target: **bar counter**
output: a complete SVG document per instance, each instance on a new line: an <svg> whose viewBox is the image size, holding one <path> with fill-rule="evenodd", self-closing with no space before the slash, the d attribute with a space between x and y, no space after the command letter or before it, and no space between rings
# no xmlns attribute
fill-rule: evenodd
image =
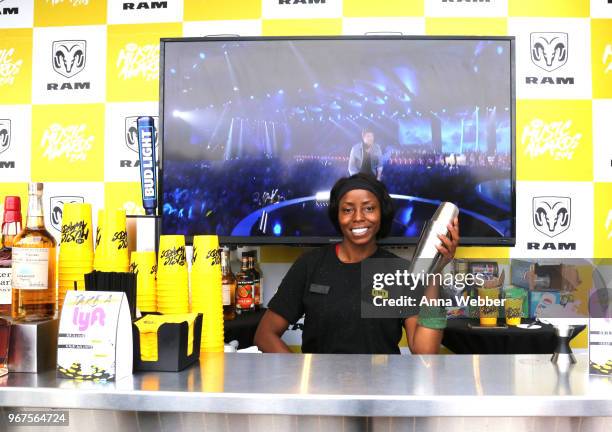
<svg viewBox="0 0 612 432"><path fill-rule="evenodd" d="M10 373L0 384L0 406L175 412L200 412L244 414L321 415L344 416L482 416L485 412L490 416L612 416L612 379L587 375L588 359L586 355L577 355L578 362L565 374L549 361L550 355L447 355L429 356L254 354L233 353L229 354L209 354L196 364L179 373L142 372L114 383L78 382L56 378L53 371L40 374Z"/></svg>

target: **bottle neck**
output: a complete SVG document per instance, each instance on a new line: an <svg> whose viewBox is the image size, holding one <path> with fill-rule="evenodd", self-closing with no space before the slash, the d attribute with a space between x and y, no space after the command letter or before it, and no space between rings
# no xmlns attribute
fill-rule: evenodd
<svg viewBox="0 0 612 432"><path fill-rule="evenodd" d="M28 213L27 211L26 227L32 229L44 229L44 217L43 208L42 195L35 194L29 195Z"/></svg>
<svg viewBox="0 0 612 432"><path fill-rule="evenodd" d="M249 269L248 264L248 262L246 258L243 258L241 262L241 271L245 271Z"/></svg>
<svg viewBox="0 0 612 432"><path fill-rule="evenodd" d="M21 221L13 221L15 222L4 223L2 227L2 231L1 244L4 247L11 248L13 245L15 236L22 230Z"/></svg>
<svg viewBox="0 0 612 432"><path fill-rule="evenodd" d="M229 260L229 253L222 250L221 255L221 268L222 274L223 276L227 275L231 272Z"/></svg>

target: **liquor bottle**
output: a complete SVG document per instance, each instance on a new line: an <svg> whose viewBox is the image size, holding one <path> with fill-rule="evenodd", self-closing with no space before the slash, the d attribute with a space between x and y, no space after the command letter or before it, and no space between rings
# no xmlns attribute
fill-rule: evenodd
<svg viewBox="0 0 612 432"><path fill-rule="evenodd" d="M254 311L255 306L254 301L254 289L252 276L249 270L248 263L248 257L246 253L243 253L241 260L241 267L240 271L236 276L237 281L236 294L236 313L240 314Z"/></svg>
<svg viewBox="0 0 612 432"><path fill-rule="evenodd" d="M232 320L236 317L235 305L236 279L230 267L230 248L224 247L221 252L222 287L223 293L223 311L225 320Z"/></svg>
<svg viewBox="0 0 612 432"><path fill-rule="evenodd" d="M16 319L22 319L28 321L34 321L54 318L57 310L56 299L56 241L46 229L44 223L43 206L42 199L43 183L30 183L29 188L29 201L25 228L15 237L12 253L13 265L12 277L13 295L12 316Z"/></svg>
<svg viewBox="0 0 612 432"><path fill-rule="evenodd" d="M0 316L10 317L12 313L12 279L12 248L15 236L21 231L22 227L21 203L19 196L6 196L4 204L4 214L2 226L2 243L0 251Z"/></svg>
<svg viewBox="0 0 612 432"><path fill-rule="evenodd" d="M248 259L249 271L253 280L254 290L254 299L255 309L258 310L261 306L261 285L260 274L255 267L255 251L250 251L248 254Z"/></svg>

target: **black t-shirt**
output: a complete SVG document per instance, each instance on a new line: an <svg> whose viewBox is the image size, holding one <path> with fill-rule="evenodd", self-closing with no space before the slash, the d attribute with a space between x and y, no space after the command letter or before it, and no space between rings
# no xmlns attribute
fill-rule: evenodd
<svg viewBox="0 0 612 432"><path fill-rule="evenodd" d="M276 293L267 306L293 324L305 315L302 337L302 353L350 353L373 354L398 354L404 319L392 318L383 319L361 318L361 263L342 263L335 254L335 245L330 245L305 253L294 263L282 281ZM399 258L390 252L379 248L370 258Z"/></svg>

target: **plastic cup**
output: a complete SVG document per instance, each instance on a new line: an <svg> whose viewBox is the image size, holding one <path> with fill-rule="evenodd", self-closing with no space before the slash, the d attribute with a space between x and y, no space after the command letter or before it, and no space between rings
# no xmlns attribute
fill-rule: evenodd
<svg viewBox="0 0 612 432"><path fill-rule="evenodd" d="M506 324L509 326L518 326L521 322L522 314L525 291L521 289L510 289L505 291L505 300L504 304Z"/></svg>
<svg viewBox="0 0 612 432"><path fill-rule="evenodd" d="M193 241L192 271L198 271L207 274L217 274L221 275L220 256L218 236L214 235L200 235L198 236L194 236Z"/></svg>
<svg viewBox="0 0 612 432"><path fill-rule="evenodd" d="M497 325L498 312L498 306L482 306L479 308L480 312L480 325L484 327L489 327ZM493 299L491 300L499 299L499 295L500 291L499 287L492 288L488 288L478 287L478 295L480 299Z"/></svg>
<svg viewBox="0 0 612 432"><path fill-rule="evenodd" d="M60 250L60 255L63 259L70 258L81 259L84 257L93 257L93 241L92 210L90 204L82 203L66 203L63 207L62 216Z"/></svg>
<svg viewBox="0 0 612 432"><path fill-rule="evenodd" d="M143 301L145 297L152 299L153 303L156 303L156 278L157 264L155 252L151 251L152 252L132 252L130 259L130 271L136 274L137 282L137 304Z"/></svg>
<svg viewBox="0 0 612 432"><path fill-rule="evenodd" d="M187 274L187 263L185 247L185 239L183 235L161 235L160 239L158 257L158 278L168 274L183 273Z"/></svg>
<svg viewBox="0 0 612 432"><path fill-rule="evenodd" d="M97 245L94 257L94 269L102 271L112 271L127 272L129 268L128 241L127 236L126 214L124 209L117 209L113 210L105 210L99 213L99 219L98 228L100 228L98 235L100 239L99 244Z"/></svg>

